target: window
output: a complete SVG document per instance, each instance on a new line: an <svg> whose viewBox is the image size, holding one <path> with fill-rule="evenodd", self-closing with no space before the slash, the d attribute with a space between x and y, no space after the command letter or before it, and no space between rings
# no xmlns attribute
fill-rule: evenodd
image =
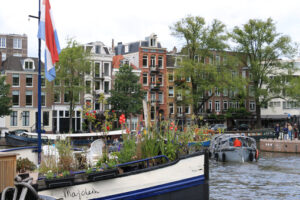
<svg viewBox="0 0 300 200"><path fill-rule="evenodd" d="M245 78L246 78L246 70L243 70L242 73L242 77Z"/></svg>
<svg viewBox="0 0 300 200"><path fill-rule="evenodd" d="M95 81L95 90L100 90L100 81Z"/></svg>
<svg viewBox="0 0 300 200"><path fill-rule="evenodd" d="M105 81L104 84L104 93L107 93L105 94L109 93L109 82Z"/></svg>
<svg viewBox="0 0 300 200"><path fill-rule="evenodd" d="M174 97L174 88L175 87L171 86L169 88L169 97Z"/></svg>
<svg viewBox="0 0 300 200"><path fill-rule="evenodd" d="M13 48L16 49L22 49L22 39L20 38L13 38Z"/></svg>
<svg viewBox="0 0 300 200"><path fill-rule="evenodd" d="M91 81L86 81L86 94L90 94L91 92Z"/></svg>
<svg viewBox="0 0 300 200"><path fill-rule="evenodd" d="M45 76L43 74L41 77L41 86L44 87L45 87L46 83L45 82Z"/></svg>
<svg viewBox="0 0 300 200"><path fill-rule="evenodd" d="M158 75L158 85L159 83L162 87L163 85L163 77L160 73L160 75Z"/></svg>
<svg viewBox="0 0 300 200"><path fill-rule="evenodd" d="M0 37L0 48L6 48L6 38L4 37Z"/></svg>
<svg viewBox="0 0 300 200"><path fill-rule="evenodd" d="M253 97L254 95L254 86L249 86L249 96Z"/></svg>
<svg viewBox="0 0 300 200"><path fill-rule="evenodd" d="M25 61L25 69L28 70L33 70L33 65L34 65L32 61Z"/></svg>
<svg viewBox="0 0 300 200"><path fill-rule="evenodd" d="M44 111L43 114L43 126L49 126L49 112L48 111Z"/></svg>
<svg viewBox="0 0 300 200"><path fill-rule="evenodd" d="M178 66L179 66L182 61L182 58L176 58L175 60L175 64L173 65Z"/></svg>
<svg viewBox="0 0 300 200"><path fill-rule="evenodd" d="M143 67L148 67L148 56L147 55L143 55Z"/></svg>
<svg viewBox="0 0 300 200"><path fill-rule="evenodd" d="M194 56L194 61L197 62L199 62L199 56L197 55Z"/></svg>
<svg viewBox="0 0 300 200"><path fill-rule="evenodd" d="M159 99L159 103L162 104L163 104L163 92L159 92L158 95Z"/></svg>
<svg viewBox="0 0 300 200"><path fill-rule="evenodd" d="M219 65L220 65L220 57L221 56L217 55L215 57L216 60L216 64Z"/></svg>
<svg viewBox="0 0 300 200"><path fill-rule="evenodd" d="M269 102L269 106L272 107L280 107L281 106L281 102L280 101L276 101L276 103L274 100L273 102Z"/></svg>
<svg viewBox="0 0 300 200"><path fill-rule="evenodd" d="M227 101L223 101L223 110L227 110L228 108L228 102Z"/></svg>
<svg viewBox="0 0 300 200"><path fill-rule="evenodd" d="M60 103L60 90L55 90L54 95L54 102L56 103Z"/></svg>
<svg viewBox="0 0 300 200"><path fill-rule="evenodd" d="M6 59L6 53L2 53L2 61L5 61Z"/></svg>
<svg viewBox="0 0 300 200"><path fill-rule="evenodd" d="M26 87L32 87L33 83L32 85L32 75L28 74L27 76L26 74Z"/></svg>
<svg viewBox="0 0 300 200"><path fill-rule="evenodd" d="M147 103L148 99L148 93L146 91L144 95L144 99Z"/></svg>
<svg viewBox="0 0 300 200"><path fill-rule="evenodd" d="M13 106L19 106L19 91L14 90L13 92L12 90L12 98Z"/></svg>
<svg viewBox="0 0 300 200"><path fill-rule="evenodd" d="M152 54L151 58L150 62L151 60L151 65L149 66L154 67L155 67L155 55L153 55Z"/></svg>
<svg viewBox="0 0 300 200"><path fill-rule="evenodd" d="M19 74L12 74L12 80L13 78L12 82L12 86L19 86L19 82L20 78L19 80Z"/></svg>
<svg viewBox="0 0 300 200"><path fill-rule="evenodd" d="M151 93L151 102L156 102L156 94L155 93Z"/></svg>
<svg viewBox="0 0 300 200"><path fill-rule="evenodd" d="M104 104L104 110L109 110L110 108L109 104Z"/></svg>
<svg viewBox="0 0 300 200"><path fill-rule="evenodd" d="M31 91L26 91L26 106L32 106L32 98L33 100L32 96L33 92Z"/></svg>
<svg viewBox="0 0 300 200"><path fill-rule="evenodd" d="M212 111L212 101L209 101L208 109L211 111Z"/></svg>
<svg viewBox="0 0 300 200"><path fill-rule="evenodd" d="M151 38L150 41L150 46L152 47L156 46L156 39L155 38Z"/></svg>
<svg viewBox="0 0 300 200"><path fill-rule="evenodd" d="M41 92L41 104L42 106L46 106L46 100L45 93L43 92Z"/></svg>
<svg viewBox="0 0 300 200"><path fill-rule="evenodd" d="M155 83L155 76L152 76L151 74L151 82L152 84Z"/></svg>
<svg viewBox="0 0 300 200"><path fill-rule="evenodd" d="M70 102L70 96L69 91L65 91L64 94L64 102L66 103Z"/></svg>
<svg viewBox="0 0 300 200"><path fill-rule="evenodd" d="M104 76L109 76L110 72L109 74L109 63L104 63Z"/></svg>
<svg viewBox="0 0 300 200"><path fill-rule="evenodd" d="M150 115L152 121L153 120L155 119L155 109L152 105L151 108L151 113L150 111L151 117Z"/></svg>
<svg viewBox="0 0 300 200"><path fill-rule="evenodd" d="M17 126L17 118L18 120L17 115L17 111L12 111L10 117L10 126Z"/></svg>
<svg viewBox="0 0 300 200"><path fill-rule="evenodd" d="M170 73L169 72L168 77L169 82L173 82L174 81L174 77L173 73Z"/></svg>
<svg viewBox="0 0 300 200"><path fill-rule="evenodd" d="M181 92L177 92L176 97L177 95L177 100L181 101L182 100L182 96Z"/></svg>
<svg viewBox="0 0 300 200"><path fill-rule="evenodd" d="M177 106L177 113L178 115L182 115L182 106Z"/></svg>
<svg viewBox="0 0 300 200"><path fill-rule="evenodd" d="M95 63L95 77L100 77L100 63L96 62Z"/></svg>
<svg viewBox="0 0 300 200"><path fill-rule="evenodd" d="M225 88L223 90L223 96L228 96L228 90L229 89Z"/></svg>
<svg viewBox="0 0 300 200"><path fill-rule="evenodd" d="M215 111L219 112L220 110L220 102L219 101L215 101Z"/></svg>
<svg viewBox="0 0 300 200"><path fill-rule="evenodd" d="M29 126L29 118L30 120L29 115L30 114L29 111L23 111L22 114L22 125L25 126Z"/></svg>
<svg viewBox="0 0 300 200"><path fill-rule="evenodd" d="M212 96L212 90L211 88L208 92L208 96Z"/></svg>
<svg viewBox="0 0 300 200"><path fill-rule="evenodd" d="M95 103L95 110L100 110L100 103L96 102Z"/></svg>
<svg viewBox="0 0 300 200"><path fill-rule="evenodd" d="M163 68L163 56L158 56L158 66L159 68Z"/></svg>
<svg viewBox="0 0 300 200"><path fill-rule="evenodd" d="M255 110L255 101L250 101L250 110L253 111Z"/></svg>
<svg viewBox="0 0 300 200"><path fill-rule="evenodd" d="M148 74L147 73L143 73L143 85L147 85L148 83Z"/></svg>
<svg viewBox="0 0 300 200"><path fill-rule="evenodd" d="M169 103L169 112L170 114L174 114L174 104L173 103Z"/></svg>
<svg viewBox="0 0 300 200"><path fill-rule="evenodd" d="M186 82L191 82L191 78L190 77L186 77Z"/></svg>
<svg viewBox="0 0 300 200"><path fill-rule="evenodd" d="M55 87L56 86L60 86L60 80L59 79L55 79L54 82Z"/></svg>
<svg viewBox="0 0 300 200"><path fill-rule="evenodd" d="M100 54L100 46L98 45L96 46L95 47L95 52L96 54Z"/></svg>
<svg viewBox="0 0 300 200"><path fill-rule="evenodd" d="M215 94L216 96L220 96L220 93L218 88L216 86L215 89Z"/></svg>
<svg viewBox="0 0 300 200"><path fill-rule="evenodd" d="M190 114L190 106L185 106L185 112L186 114Z"/></svg>
<svg viewBox="0 0 300 200"><path fill-rule="evenodd" d="M212 56L210 56L208 62L208 64L213 64L213 60Z"/></svg>

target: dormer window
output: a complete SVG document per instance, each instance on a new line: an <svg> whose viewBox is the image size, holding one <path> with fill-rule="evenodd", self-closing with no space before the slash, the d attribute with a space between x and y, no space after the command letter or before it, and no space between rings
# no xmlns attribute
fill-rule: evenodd
<svg viewBox="0 0 300 200"><path fill-rule="evenodd" d="M26 70L34 70L35 68L33 60L29 59L28 59L24 61L24 64L23 69Z"/></svg>
<svg viewBox="0 0 300 200"><path fill-rule="evenodd" d="M150 47L157 47L157 36L158 35L152 34L149 39L149 43Z"/></svg>
<svg viewBox="0 0 300 200"><path fill-rule="evenodd" d="M96 46L95 47L95 52L96 54L100 54L100 46L98 45Z"/></svg>

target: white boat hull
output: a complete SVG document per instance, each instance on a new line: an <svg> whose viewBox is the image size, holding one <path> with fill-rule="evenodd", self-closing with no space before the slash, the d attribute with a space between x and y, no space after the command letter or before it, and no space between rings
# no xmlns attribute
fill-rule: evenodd
<svg viewBox="0 0 300 200"><path fill-rule="evenodd" d="M226 149L221 150L223 151L215 152L215 155L214 155L217 160L225 162L229 161L230 162L246 162L255 160L255 150L249 149L251 148L241 147L232 147L234 148ZM250 155L251 154L253 155Z"/></svg>
<svg viewBox="0 0 300 200"><path fill-rule="evenodd" d="M208 199L208 184L205 178L204 171L204 155L203 154L180 160L174 164L152 170L147 170L143 172L132 174L119 175L118 177L106 180L103 180L95 182L90 182L78 185L53 189L50 189L39 191L39 195L43 195L53 197L56 199L74 200L93 199L151 199L152 196L156 199L181 199L184 197L191 195L188 199Z"/></svg>

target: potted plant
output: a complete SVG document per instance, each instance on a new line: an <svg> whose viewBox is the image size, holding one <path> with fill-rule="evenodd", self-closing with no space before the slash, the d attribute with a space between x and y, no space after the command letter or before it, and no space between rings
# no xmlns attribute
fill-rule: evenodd
<svg viewBox="0 0 300 200"><path fill-rule="evenodd" d="M46 175L46 177L45 182L48 188L54 188L64 186L70 186L74 184L74 178L75 178L73 174L69 174L71 173L68 171L63 171L62 173L56 174L53 173L52 170L49 170Z"/></svg>

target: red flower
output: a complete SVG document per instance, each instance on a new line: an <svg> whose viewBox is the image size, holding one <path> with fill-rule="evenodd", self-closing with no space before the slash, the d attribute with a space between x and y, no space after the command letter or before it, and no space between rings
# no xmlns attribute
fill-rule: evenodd
<svg viewBox="0 0 300 200"><path fill-rule="evenodd" d="M115 110L112 110L113 113L115 113Z"/></svg>
<svg viewBox="0 0 300 200"><path fill-rule="evenodd" d="M176 132L178 130L176 126L175 129Z"/></svg>
<svg viewBox="0 0 300 200"><path fill-rule="evenodd" d="M173 126L172 127L171 125L170 130L173 130Z"/></svg>
<svg viewBox="0 0 300 200"><path fill-rule="evenodd" d="M90 113L86 113L86 116L90 115L88 114Z"/></svg>
<svg viewBox="0 0 300 200"><path fill-rule="evenodd" d="M108 126L106 128L108 132L110 129L110 127Z"/></svg>
<svg viewBox="0 0 300 200"><path fill-rule="evenodd" d="M96 111L94 109L93 113L96 114Z"/></svg>

